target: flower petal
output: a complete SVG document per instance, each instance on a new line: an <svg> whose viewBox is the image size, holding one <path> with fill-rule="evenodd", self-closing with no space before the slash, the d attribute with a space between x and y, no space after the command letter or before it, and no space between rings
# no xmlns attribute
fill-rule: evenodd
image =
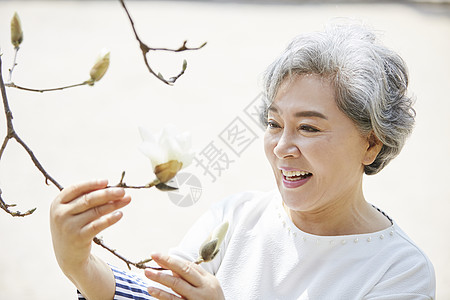
<svg viewBox="0 0 450 300"><path fill-rule="evenodd" d="M156 144L157 139L156 139L155 135L146 128L140 126L139 129L140 134L143 141L146 142L152 142Z"/></svg>
<svg viewBox="0 0 450 300"><path fill-rule="evenodd" d="M216 227L212 233L211 239L213 239L217 238L218 240L218 247L219 247L223 240L228 230L229 224L229 222L227 221L223 222L223 223Z"/></svg>
<svg viewBox="0 0 450 300"><path fill-rule="evenodd" d="M188 132L184 132L182 133L177 135L177 139L179 144L182 151L190 151L188 150L192 147L192 143L191 134Z"/></svg>
<svg viewBox="0 0 450 300"><path fill-rule="evenodd" d="M174 160L182 163L182 168L186 167L193 161L194 153L190 150L191 146L191 136L189 132L185 132L179 133L174 125L167 125L157 134L152 133L144 127L139 127L140 134L143 140L143 142L139 149L152 161L153 169L158 165Z"/></svg>
<svg viewBox="0 0 450 300"><path fill-rule="evenodd" d="M150 159L153 169L158 165L163 163L167 161L167 157L166 152L161 149L156 143L147 142L143 142L139 147L141 152Z"/></svg>

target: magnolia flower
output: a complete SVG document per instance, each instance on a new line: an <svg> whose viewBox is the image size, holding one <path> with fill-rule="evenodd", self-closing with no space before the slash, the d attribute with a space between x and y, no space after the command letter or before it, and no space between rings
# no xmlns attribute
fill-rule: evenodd
<svg viewBox="0 0 450 300"><path fill-rule="evenodd" d="M194 154L191 150L191 136L189 132L179 133L174 126L167 126L157 134L153 134L145 128L141 127L139 129L143 142L140 146L141 152L150 159L154 172L160 183L165 183L174 177L180 169L188 166L192 161Z"/></svg>
<svg viewBox="0 0 450 300"><path fill-rule="evenodd" d="M94 82L98 81L103 77L107 70L109 66L110 62L110 53L106 48L102 49L96 62L90 71L90 75L91 79L90 80L92 86Z"/></svg>
<svg viewBox="0 0 450 300"><path fill-rule="evenodd" d="M219 251L220 246L227 232L229 225L228 220L215 228L211 234L205 241L200 248L199 253L199 258L197 259L197 263L206 262L213 260Z"/></svg>
<svg viewBox="0 0 450 300"><path fill-rule="evenodd" d="M16 48L20 47L19 46L23 40L23 33L19 16L18 15L16 11L11 21L11 41L14 47Z"/></svg>

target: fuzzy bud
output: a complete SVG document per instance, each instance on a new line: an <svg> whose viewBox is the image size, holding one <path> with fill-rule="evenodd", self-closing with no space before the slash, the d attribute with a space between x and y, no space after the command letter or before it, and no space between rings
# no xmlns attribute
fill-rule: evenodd
<svg viewBox="0 0 450 300"><path fill-rule="evenodd" d="M95 64L90 71L90 75L92 83L98 81L103 77L107 70L109 66L110 62L110 52L105 49L103 49L100 55Z"/></svg>
<svg viewBox="0 0 450 300"><path fill-rule="evenodd" d="M229 225L228 220L215 228L211 234L205 241L202 245L199 250L199 255L198 262L208 262L214 259L219 251L220 246L224 239L228 230Z"/></svg>
<svg viewBox="0 0 450 300"><path fill-rule="evenodd" d="M21 24L20 19L17 13L18 12L15 12L13 17L11 20L11 41L14 47L17 48L19 47L23 40L23 33Z"/></svg>
<svg viewBox="0 0 450 300"><path fill-rule="evenodd" d="M202 246L199 252L201 260L204 262L207 262L213 260L219 251L218 246L217 248L218 243L218 239L217 238L208 242Z"/></svg>

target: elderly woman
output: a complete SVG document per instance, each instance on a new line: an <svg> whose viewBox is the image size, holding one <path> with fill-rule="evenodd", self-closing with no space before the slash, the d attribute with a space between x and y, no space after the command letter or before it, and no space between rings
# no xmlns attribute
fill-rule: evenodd
<svg viewBox="0 0 450 300"><path fill-rule="evenodd" d="M107 181L87 182L65 189L55 200L51 209L51 224L55 253L62 270L77 287L81 298L94 299L151 299L151 295L159 299L416 299L433 299L435 295L435 280L433 266L426 256L386 213L365 201L362 186L363 174L376 174L399 153L414 125L414 111L407 93L408 78L405 64L398 55L377 42L373 33L358 25L330 25L322 32L301 35L294 40L266 72L264 84L267 102L261 116L267 127L264 139L266 156L273 170L279 191L264 193L248 192L232 196L217 204L196 223L178 247L171 252L171 256L155 254L152 259L172 273L147 269L143 278L125 272L108 265L90 253L92 237L117 222L123 215L116 210L128 204L130 199L121 188L106 188ZM217 257L210 262L199 265L192 263L197 257L199 247L212 230L225 220L229 220L230 227Z"/></svg>

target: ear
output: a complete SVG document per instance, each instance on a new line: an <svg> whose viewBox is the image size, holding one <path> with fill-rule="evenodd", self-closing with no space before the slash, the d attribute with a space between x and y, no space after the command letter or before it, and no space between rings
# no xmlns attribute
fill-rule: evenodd
<svg viewBox="0 0 450 300"><path fill-rule="evenodd" d="M367 138L367 148L365 153L363 159L362 163L365 165L369 165L372 164L381 150L383 144L378 138L372 130L368 135Z"/></svg>

